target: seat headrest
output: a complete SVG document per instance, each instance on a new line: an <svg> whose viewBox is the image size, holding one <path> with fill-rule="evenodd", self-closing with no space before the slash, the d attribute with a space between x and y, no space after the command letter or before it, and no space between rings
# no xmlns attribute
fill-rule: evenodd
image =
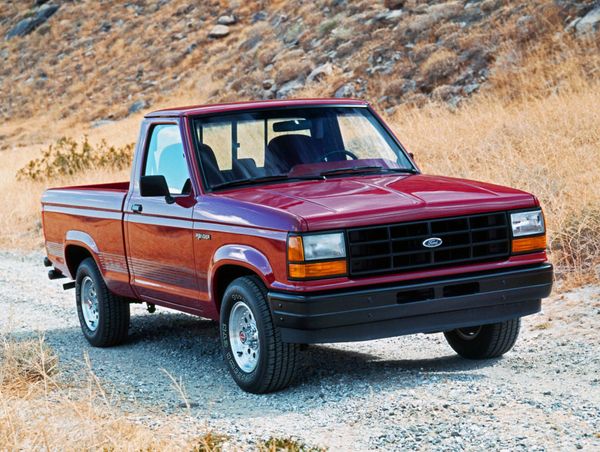
<svg viewBox="0 0 600 452"><path fill-rule="evenodd" d="M205 144L200 144L199 149L200 158L203 169L208 182L211 185L216 185L224 182L225 180L222 174L221 174L217 159L215 154L211 147Z"/></svg>

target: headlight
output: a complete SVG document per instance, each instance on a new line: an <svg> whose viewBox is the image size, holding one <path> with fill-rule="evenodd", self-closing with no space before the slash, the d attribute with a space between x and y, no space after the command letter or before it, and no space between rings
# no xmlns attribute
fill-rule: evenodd
<svg viewBox="0 0 600 452"><path fill-rule="evenodd" d="M345 241L343 233L324 233L326 234L292 235L288 238L288 272L290 277L296 279L312 279L325 277L344 276L347 272Z"/></svg>
<svg viewBox="0 0 600 452"><path fill-rule="evenodd" d="M346 254L344 237L342 233L336 233L332 234L328 234L308 235L303 237L304 249L304 257L306 261L313 260L331 259L340 258L345 258Z"/></svg>
<svg viewBox="0 0 600 452"><path fill-rule="evenodd" d="M542 234L545 232L544 221L543 215L541 210L535 210L537 211L532 211L511 213L511 221L513 237L519 237L531 235Z"/></svg>
<svg viewBox="0 0 600 452"><path fill-rule="evenodd" d="M511 213L511 223L513 239L512 242L512 254L518 254L531 253L545 250L547 245L546 240L544 220L543 214L541 210L535 210L533 211L519 212Z"/></svg>

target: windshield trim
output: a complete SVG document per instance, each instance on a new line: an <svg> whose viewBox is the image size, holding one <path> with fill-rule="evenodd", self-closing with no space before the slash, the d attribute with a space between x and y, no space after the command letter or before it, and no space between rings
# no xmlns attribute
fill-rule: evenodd
<svg viewBox="0 0 600 452"><path fill-rule="evenodd" d="M209 112L201 114L189 115L188 118L194 151L201 180L201 188L203 193L219 192L223 190L243 188L255 185L274 184L289 183L284 180L278 181L274 181L229 187L214 188L208 183L200 155L200 143L195 132L195 122L203 119L233 116L241 114L262 112L269 111L279 111L303 109L344 108L367 109L377 123L387 134L398 148L410 165L408 174L420 174L421 172L415 164L406 149L380 115L372 108L370 104L337 103L333 104L324 103L322 104L274 106L268 106L257 108L252 108L219 112ZM356 174L344 174L334 177L360 176ZM391 172L384 175L394 175Z"/></svg>

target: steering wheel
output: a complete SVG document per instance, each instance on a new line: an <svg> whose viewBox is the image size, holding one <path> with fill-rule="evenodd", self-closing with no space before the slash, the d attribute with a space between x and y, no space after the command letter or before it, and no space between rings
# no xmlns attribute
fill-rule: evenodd
<svg viewBox="0 0 600 452"><path fill-rule="evenodd" d="M332 151L327 153L322 157L322 161L324 162L328 162L329 160L328 161L329 156L331 156L335 154L341 154L349 156L353 160L359 160L358 156L350 151L343 149L344 150L340 150Z"/></svg>

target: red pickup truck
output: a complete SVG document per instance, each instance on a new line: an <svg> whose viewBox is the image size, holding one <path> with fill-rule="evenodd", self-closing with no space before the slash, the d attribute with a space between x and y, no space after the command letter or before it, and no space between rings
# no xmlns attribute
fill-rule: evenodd
<svg viewBox="0 0 600 452"><path fill-rule="evenodd" d="M50 278L71 277L65 288L75 288L77 310L84 336L94 346L112 346L127 340L130 302L146 302L151 311L158 305L219 321L224 359L236 383L247 392L262 393L284 388L292 380L301 344L368 340L407 334L443 332L452 349L468 359L500 357L516 343L521 317L541 311L541 300L552 291L553 269L547 259L544 217L538 201L532 194L486 183L423 174L389 128L365 101L314 99L239 103L169 109L150 113L143 119L130 182L48 189L42 197L42 214Z"/></svg>

